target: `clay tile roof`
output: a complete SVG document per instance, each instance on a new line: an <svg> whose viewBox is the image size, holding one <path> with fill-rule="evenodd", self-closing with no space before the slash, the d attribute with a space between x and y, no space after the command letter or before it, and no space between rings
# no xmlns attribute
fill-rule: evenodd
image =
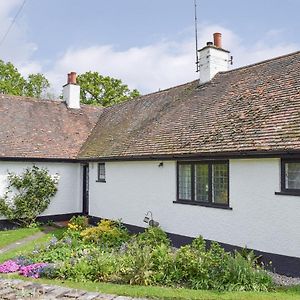
<svg viewBox="0 0 300 300"><path fill-rule="evenodd" d="M300 151L300 51L291 54L249 66L217 74L211 82L199 86L197 81L152 94L105 109L79 155L80 158L121 158L151 156L198 154L212 154L237 152L284 151Z"/></svg>
<svg viewBox="0 0 300 300"><path fill-rule="evenodd" d="M81 109L68 109L65 103L60 101L38 100L32 98L4 95L0 95L0 158L37 158L60 159L75 159L80 149L92 130L102 111L102 108L87 106L83 105Z"/></svg>

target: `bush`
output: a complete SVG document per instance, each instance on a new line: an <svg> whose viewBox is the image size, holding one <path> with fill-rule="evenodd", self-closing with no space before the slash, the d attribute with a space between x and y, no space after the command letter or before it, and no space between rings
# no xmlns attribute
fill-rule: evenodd
<svg viewBox="0 0 300 300"><path fill-rule="evenodd" d="M171 244L170 240L165 232L159 227L147 227L144 232L139 234L137 237L138 242L142 245L148 246L155 247L162 244L169 246Z"/></svg>
<svg viewBox="0 0 300 300"><path fill-rule="evenodd" d="M9 183L7 190L2 198L0 198L0 215L4 215L8 219L20 225L28 226L35 223L36 217L48 208L51 198L57 193L58 176L51 177L47 169L41 169L34 165L32 168L27 168L20 176L13 173L8 173L8 179Z"/></svg>
<svg viewBox="0 0 300 300"><path fill-rule="evenodd" d="M81 232L81 236L84 241L89 242L93 242L100 245L104 247L119 247L125 242L129 239L129 235L126 229L122 227L120 223L114 221L108 220L101 220L96 227L88 228Z"/></svg>

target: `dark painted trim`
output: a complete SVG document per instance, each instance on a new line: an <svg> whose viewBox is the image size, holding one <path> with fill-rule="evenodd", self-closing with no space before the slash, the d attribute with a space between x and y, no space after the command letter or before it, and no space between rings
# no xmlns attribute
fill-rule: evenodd
<svg viewBox="0 0 300 300"><path fill-rule="evenodd" d="M272 151L268 150L264 151L234 151L230 152L210 153L203 153L189 154L189 153L174 155L175 154L155 155L136 155L132 156L98 157L82 157L72 159L62 158L43 158L21 157L0 157L0 161L25 161L48 162L56 162L77 163L96 162L103 161L101 162L112 161L137 161L160 160L212 160L217 159L222 160L238 158L238 159L259 158L295 158L300 159L300 150L280 151Z"/></svg>
<svg viewBox="0 0 300 300"><path fill-rule="evenodd" d="M275 192L275 195L279 195L294 196L298 196L298 197L300 196L300 192L283 191L281 192Z"/></svg>
<svg viewBox="0 0 300 300"><path fill-rule="evenodd" d="M137 161L160 160L196 160L212 160L216 159L221 160L225 160L237 158L241 159L256 158L296 158L300 159L300 153L299 149L294 151L234 151L230 152L210 153L183 154L176 155L172 154L160 155L149 155L131 156L99 157L81 158L82 161L96 162L103 161L101 162L112 161Z"/></svg>
<svg viewBox="0 0 300 300"><path fill-rule="evenodd" d="M223 209L232 210L233 208L227 205L228 204L224 205L218 204L213 204L205 202L192 201L188 200L176 200L178 201L173 201L174 204L179 204L190 205L206 207L213 208L218 208Z"/></svg>
<svg viewBox="0 0 300 300"><path fill-rule="evenodd" d="M98 162L97 167L97 178L96 182L99 182L106 183L106 167L105 162ZM101 166L102 168L103 166L104 174L101 174L100 170ZM101 175L105 177L103 177L101 179Z"/></svg>
<svg viewBox="0 0 300 300"><path fill-rule="evenodd" d="M15 162L13 161L31 162L55 162L72 163L80 163L85 161L83 160L74 159L56 158L39 158L21 157L0 157L0 161L10 161Z"/></svg>
<svg viewBox="0 0 300 300"><path fill-rule="evenodd" d="M178 203L182 204L202 206L209 207L224 208L231 209L229 205L230 204L229 193L229 160L194 160L192 161L177 161L177 169L176 167L177 173L176 172L177 181L176 179L177 185L177 190L176 201L173 201L173 203ZM213 165L217 164L226 164L227 168L227 203L223 204L218 203L214 203L212 197L212 173ZM200 202L195 199L195 166L198 164L203 164L208 166L208 202ZM191 199L179 199L179 165L191 165Z"/></svg>
<svg viewBox="0 0 300 300"><path fill-rule="evenodd" d="M266 268L279 274L283 274L287 276L300 277L300 258L271 253L265 252L260 251L252 249L247 250L253 250L257 256L262 256L261 260L264 264ZM192 237L185 236L172 233L167 233L172 242L173 246L178 247L188 244L192 242L194 238ZM228 252L240 251L243 248L238 246L218 242L223 249ZM131 233L135 233L144 232L145 228L124 223L123 224ZM97 224L102 218L90 216L90 220L91 224ZM208 248L213 241L205 239ZM273 263L270 265L270 261Z"/></svg>
<svg viewBox="0 0 300 300"><path fill-rule="evenodd" d="M72 213L55 215L39 216L37 219L38 222L44 223L52 221L55 222L66 221L70 220L73 216L78 216L83 214L81 213L77 212L79 213ZM0 231L4 229L10 229L18 227L16 224L7 220L0 220Z"/></svg>
<svg viewBox="0 0 300 300"><path fill-rule="evenodd" d="M289 163L300 163L300 159L288 159L282 158L281 161L281 191L279 192L275 192L275 194L280 195L288 195L299 196L300 194L300 189L294 189L286 188L286 175L285 177L286 171L286 164Z"/></svg>

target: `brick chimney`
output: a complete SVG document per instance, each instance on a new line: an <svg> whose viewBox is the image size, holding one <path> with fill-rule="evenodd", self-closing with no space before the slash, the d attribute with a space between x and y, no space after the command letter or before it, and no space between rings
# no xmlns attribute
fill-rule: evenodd
<svg viewBox="0 0 300 300"><path fill-rule="evenodd" d="M79 109L80 107L80 86L76 84L76 79L77 75L76 72L70 72L72 73L68 73L67 80L67 85L66 83L63 87L63 99L66 103L68 108Z"/></svg>
<svg viewBox="0 0 300 300"><path fill-rule="evenodd" d="M230 56L229 57L230 52L222 48L222 33L214 33L213 38L214 42L207 42L206 46L199 50L199 64L200 80L200 84L210 81L218 72L225 71L229 70Z"/></svg>

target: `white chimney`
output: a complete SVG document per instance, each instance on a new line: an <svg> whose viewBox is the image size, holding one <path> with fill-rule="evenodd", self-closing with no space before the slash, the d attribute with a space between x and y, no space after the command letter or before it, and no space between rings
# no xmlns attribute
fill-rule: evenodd
<svg viewBox="0 0 300 300"><path fill-rule="evenodd" d="M80 86L76 84L76 76L77 78L76 72L72 72L68 74L68 79L67 84L63 86L63 99L66 103L68 108L80 109Z"/></svg>
<svg viewBox="0 0 300 300"><path fill-rule="evenodd" d="M214 39L214 43L208 42L206 46L199 50L199 64L200 80L200 84L210 81L218 72L225 71L229 71L229 64L231 60L229 54L230 52L222 48L222 37L221 33L214 33L213 35Z"/></svg>

